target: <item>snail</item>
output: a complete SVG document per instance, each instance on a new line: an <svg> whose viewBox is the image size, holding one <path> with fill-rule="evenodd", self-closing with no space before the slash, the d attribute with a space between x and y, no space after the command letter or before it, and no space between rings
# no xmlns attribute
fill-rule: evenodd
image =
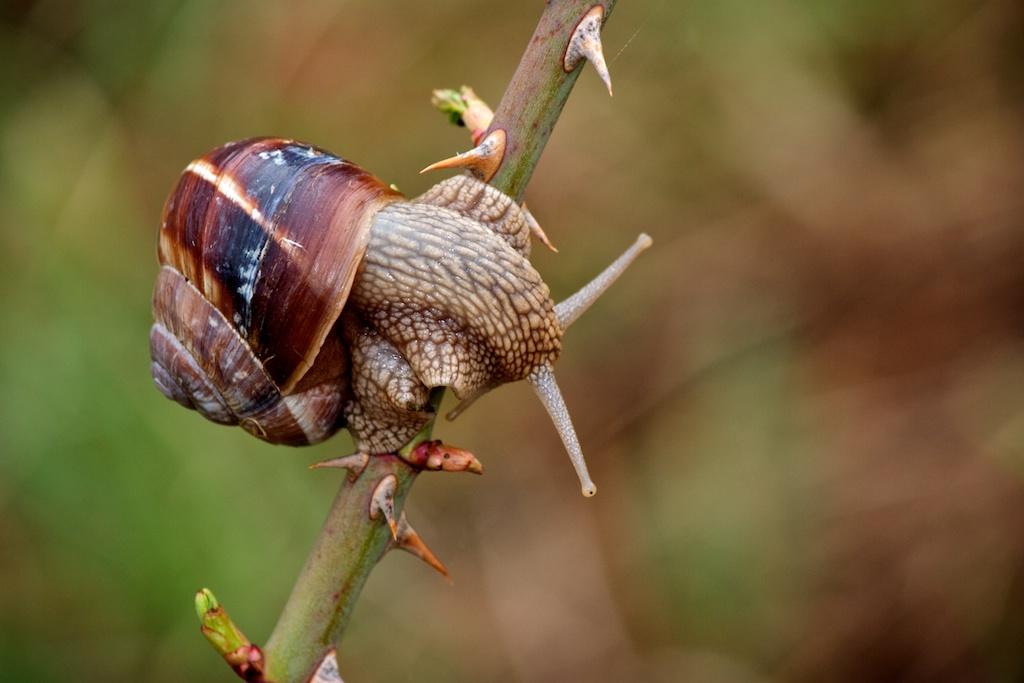
<svg viewBox="0 0 1024 683"><path fill-rule="evenodd" d="M596 492L553 372L564 332L651 242L645 235L581 291L557 305L529 259L532 218L511 198L469 174L448 178L411 201L351 162L307 144L285 139L259 138L225 144L189 164L165 204L158 245L160 266L153 297L154 322L150 334L153 380L164 395L218 423L236 425L270 443L297 445L318 443L346 426L360 453L394 452L411 439L432 417L430 394L434 387L449 387L462 402L456 412L493 387L524 378L531 384L551 416L575 468L585 496Z"/></svg>

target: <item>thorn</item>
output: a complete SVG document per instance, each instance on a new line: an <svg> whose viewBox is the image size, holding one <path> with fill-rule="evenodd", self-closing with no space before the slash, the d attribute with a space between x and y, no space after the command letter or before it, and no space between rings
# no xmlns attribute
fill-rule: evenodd
<svg viewBox="0 0 1024 683"><path fill-rule="evenodd" d="M398 523L398 532L396 542L396 547L409 553L420 559L450 581L450 576L446 567L431 550L408 522L403 510Z"/></svg>
<svg viewBox="0 0 1024 683"><path fill-rule="evenodd" d="M479 460L470 452L463 449L446 444L439 440L424 441L416 446L405 459L412 465L424 469L435 471L441 470L451 472L467 471L476 474L483 474L483 467Z"/></svg>
<svg viewBox="0 0 1024 683"><path fill-rule="evenodd" d="M331 648L324 656L318 665L316 670L308 680L307 683L344 683L338 670L336 654L336 648Z"/></svg>
<svg viewBox="0 0 1024 683"><path fill-rule="evenodd" d="M523 212L530 230L533 235L538 239L550 250L555 253L560 252L549 239L543 229L524 203L521 208Z"/></svg>
<svg viewBox="0 0 1024 683"><path fill-rule="evenodd" d="M441 169L458 168L465 168L484 181L489 181L495 174L503 158L506 144L506 132L502 129L497 129L488 134L477 146L468 151L430 165L423 169L420 173Z"/></svg>
<svg viewBox="0 0 1024 683"><path fill-rule="evenodd" d="M357 453L346 456L314 463L309 466L310 469L333 468L347 469L349 472L348 477L350 482L354 482L362 473L366 467L369 461L369 455L365 453Z"/></svg>
<svg viewBox="0 0 1024 683"><path fill-rule="evenodd" d="M396 475L388 474L378 483L373 492L371 499L369 514L370 519L375 521L382 513L391 531L393 539L397 540L397 525L394 510L394 499L397 483Z"/></svg>
<svg viewBox="0 0 1024 683"><path fill-rule="evenodd" d="M602 5L594 5L581 19L574 30L567 47L563 61L563 67L566 72L570 72L577 67L581 60L585 59L591 63L602 81L606 86L610 96L612 95L612 86L610 77L603 53L600 33L604 15L604 9Z"/></svg>

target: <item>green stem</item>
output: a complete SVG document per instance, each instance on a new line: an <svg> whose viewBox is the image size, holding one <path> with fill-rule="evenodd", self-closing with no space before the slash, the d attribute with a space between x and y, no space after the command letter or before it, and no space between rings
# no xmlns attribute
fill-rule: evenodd
<svg viewBox="0 0 1024 683"><path fill-rule="evenodd" d="M369 514L370 499L377 484L390 473L398 479L395 497L396 516L400 510L416 476L416 471L397 456L373 456L356 481L342 484L320 533L265 649L267 680L284 683L305 682L318 664L339 639L349 621L357 599L372 569L388 550L391 537L389 528L382 518L371 520Z"/></svg>
<svg viewBox="0 0 1024 683"><path fill-rule="evenodd" d="M397 456L374 456L354 483L346 479L336 497L322 529L264 651L267 680L277 683L305 683L322 659L339 640L372 569L389 548L390 532L381 519L370 520L368 512L373 489L386 476L393 473L398 481L395 497L395 512L398 516L418 472ZM596 3L592 0L549 0L519 65L495 113L491 128L504 128L508 140L504 157L491 185L520 200L581 68L566 74L561 65L567 43L579 19ZM433 422L400 451L406 453L419 443L431 438ZM606 19L616 0L604 0ZM431 395L436 411L443 389Z"/></svg>
<svg viewBox="0 0 1024 683"><path fill-rule="evenodd" d="M572 88L585 65L585 61L567 74L563 68L563 61L569 37L586 11L598 4L604 5L605 22L613 10L616 0L550 0L539 22L517 69L498 106L488 131L504 129L507 137L505 155L495 176L489 181L491 185L520 201Z"/></svg>

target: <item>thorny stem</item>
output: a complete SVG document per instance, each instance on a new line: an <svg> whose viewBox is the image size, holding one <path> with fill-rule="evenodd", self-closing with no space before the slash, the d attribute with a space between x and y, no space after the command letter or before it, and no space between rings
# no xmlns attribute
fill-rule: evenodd
<svg viewBox="0 0 1024 683"><path fill-rule="evenodd" d="M404 462L400 456L372 456L365 470L351 483L345 477L320 533L265 649L267 679L276 683L305 683L320 662L339 641L370 572L391 546L390 529L381 519L371 520L368 514L370 499L377 483L390 473L396 476L395 515L399 515L418 471ZM616 0L549 0L519 65L495 113L489 130L505 129L508 145L496 174L490 184L520 201L528 182L582 67L565 72L562 62L569 39L580 18L597 3L604 6L606 20ZM407 453L432 436L433 421L399 452ZM437 391L431 396L436 413L443 391Z"/></svg>
<svg viewBox="0 0 1024 683"><path fill-rule="evenodd" d="M392 534L382 519L371 520L368 512L372 493L379 481L389 474L394 474L398 481L395 498L396 509L400 509L416 476L416 471L397 456L374 456L356 480L350 483L345 478L328 514L327 518L265 649L268 679L277 683L304 683L323 657L336 644L348 623L358 597L372 569L388 550Z"/></svg>
<svg viewBox="0 0 1024 683"><path fill-rule="evenodd" d="M543 13L518 67L497 108L488 132L503 129L507 134L505 156L490 184L521 202L528 183L585 61L568 73L563 69L563 60L569 39L577 23L590 8L602 4L606 22L617 0L589 1L567 1L551 0Z"/></svg>

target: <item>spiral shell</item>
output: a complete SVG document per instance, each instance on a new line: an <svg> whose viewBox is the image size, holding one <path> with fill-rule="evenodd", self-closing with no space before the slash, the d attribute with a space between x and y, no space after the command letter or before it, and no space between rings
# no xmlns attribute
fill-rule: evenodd
<svg viewBox="0 0 1024 683"><path fill-rule="evenodd" d="M154 294L155 323L150 335L154 381L165 395L219 423L238 424L266 441L299 445L324 440L344 424L339 415L349 390L347 356L335 328L366 249L372 215L401 196L361 168L315 147L288 140L266 138L230 143L189 164L165 205L158 250L161 267Z"/></svg>

